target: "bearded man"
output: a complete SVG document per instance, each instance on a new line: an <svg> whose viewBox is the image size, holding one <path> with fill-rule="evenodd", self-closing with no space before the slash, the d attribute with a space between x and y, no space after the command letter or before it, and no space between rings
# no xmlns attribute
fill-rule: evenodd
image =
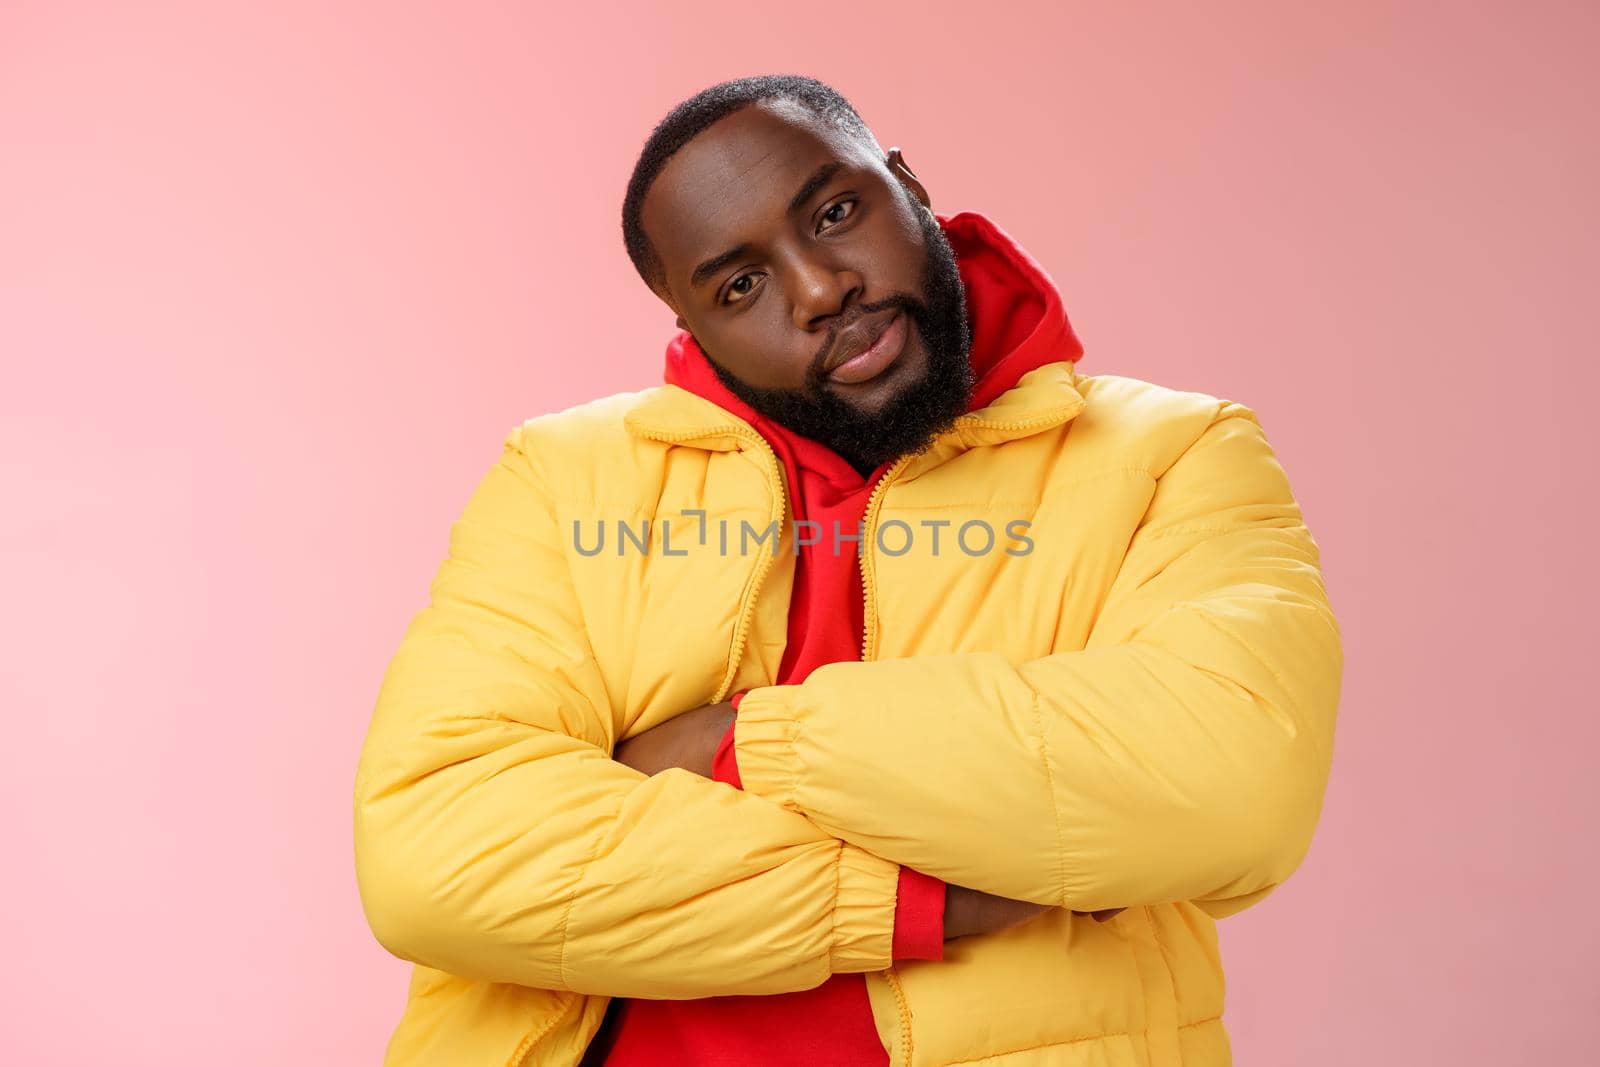
<svg viewBox="0 0 1600 1067"><path fill-rule="evenodd" d="M417 967L386 1064L672 1067L676 1065L1228 1064L1216 921L1263 899L1291 874L1309 848L1329 771L1343 654L1313 538L1253 410L1234 401L1076 369L1083 352L1047 272L995 222L973 211L941 216L899 147L885 151L846 99L810 77L760 76L716 84L674 108L648 138L623 199L623 241L643 281L677 318L661 386L600 399L515 426L451 532L450 550L385 675L355 783L357 872L365 913L380 943Z"/></svg>

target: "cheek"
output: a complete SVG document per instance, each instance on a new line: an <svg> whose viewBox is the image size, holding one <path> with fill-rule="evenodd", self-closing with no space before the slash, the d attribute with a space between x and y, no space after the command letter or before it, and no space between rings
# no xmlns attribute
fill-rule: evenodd
<svg viewBox="0 0 1600 1067"><path fill-rule="evenodd" d="M870 235L870 250L866 263L869 292L881 294L891 291L918 295L927 251L915 218L903 216L902 212L884 212L879 215L880 222Z"/></svg>
<svg viewBox="0 0 1600 1067"><path fill-rule="evenodd" d="M780 307L781 301L763 299L764 306L740 317L740 321L702 340L707 352L732 374L750 386L766 389L799 389L805 385L807 372L822 342L820 337L813 340L812 347L806 348L807 337L795 329Z"/></svg>

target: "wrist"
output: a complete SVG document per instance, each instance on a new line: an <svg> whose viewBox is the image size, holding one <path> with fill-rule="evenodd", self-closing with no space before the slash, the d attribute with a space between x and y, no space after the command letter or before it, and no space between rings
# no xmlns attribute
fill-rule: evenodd
<svg viewBox="0 0 1600 1067"><path fill-rule="evenodd" d="M943 944L946 938L944 915L947 907L946 882L902 865L898 878L893 940L893 958L898 959L916 959L939 960L943 958Z"/></svg>
<svg viewBox="0 0 1600 1067"><path fill-rule="evenodd" d="M713 780L720 781L742 790L743 786L739 773L734 745L734 724L737 718L737 705L744 695L742 691L737 693L724 705L726 713L718 723L725 722L714 752L710 776Z"/></svg>

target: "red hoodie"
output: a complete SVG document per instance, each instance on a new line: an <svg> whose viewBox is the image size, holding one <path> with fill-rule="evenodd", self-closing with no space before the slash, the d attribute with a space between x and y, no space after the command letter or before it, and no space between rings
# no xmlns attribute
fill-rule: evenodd
<svg viewBox="0 0 1600 1067"><path fill-rule="evenodd" d="M734 995L683 1001L616 998L604 1026L587 1050L583 1064L610 1067L695 1067L760 1064L770 1067L887 1067L889 1057L875 1028L862 974L837 974L812 989L771 996ZM821 664L860 658L864 604L856 542L842 539L858 533L870 493L890 462L864 477L833 451L754 412L719 381L691 334L680 331L667 348L665 381L706 398L748 422L770 443L784 467L794 520L818 523L801 529L817 543L800 546L791 598L787 645L775 684L797 684ZM1082 351L1050 277L1012 238L980 213L965 212L949 217L935 215L956 254L973 335L970 360L977 383L968 411L987 406L1028 371L1051 362L1080 359ZM894 920L893 958L942 960L945 884L937 879L902 867ZM715 755L714 778L741 789L730 727Z"/></svg>

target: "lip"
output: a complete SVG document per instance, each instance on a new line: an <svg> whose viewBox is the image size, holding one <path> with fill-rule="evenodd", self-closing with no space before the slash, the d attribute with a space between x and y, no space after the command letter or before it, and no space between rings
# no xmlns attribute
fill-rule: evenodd
<svg viewBox="0 0 1600 1067"><path fill-rule="evenodd" d="M835 349L823 371L830 380L843 384L858 384L876 377L897 359L903 349L907 331L904 310L896 307L886 318L876 322L868 319L860 320L836 339Z"/></svg>

